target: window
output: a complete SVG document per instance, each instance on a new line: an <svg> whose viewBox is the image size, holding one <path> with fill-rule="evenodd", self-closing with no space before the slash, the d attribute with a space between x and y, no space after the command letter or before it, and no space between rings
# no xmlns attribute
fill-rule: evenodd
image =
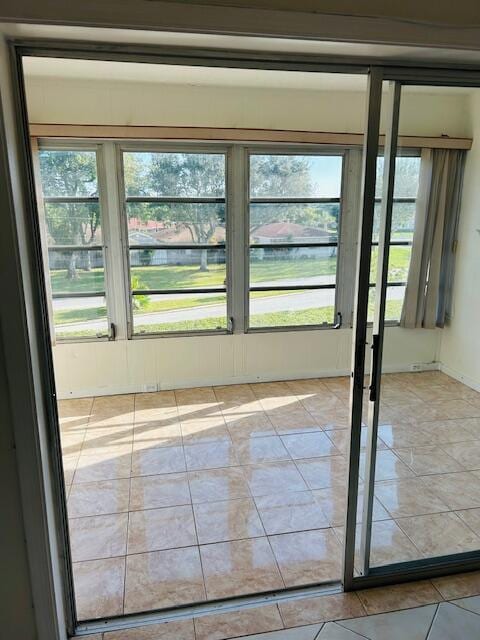
<svg viewBox="0 0 480 640"><path fill-rule="evenodd" d="M396 158L391 232L389 246L389 260L386 299L385 321L399 322L402 310L406 287L411 256L415 221L416 201L418 190L421 158L417 155L403 155ZM383 170L384 166L383 157L379 157L377 161L376 204L372 248L371 277L369 303L369 321L373 321L375 297L375 285L377 272L378 242L380 212L383 183Z"/></svg>
<svg viewBox="0 0 480 640"><path fill-rule="evenodd" d="M56 339L106 338L110 332L107 310L103 227L97 170L97 152L91 149L58 149L40 148L39 161L43 198L43 208L45 220L45 232L48 249L48 262L52 299L53 322Z"/></svg>
<svg viewBox="0 0 480 640"><path fill-rule="evenodd" d="M266 153L251 153L249 157L249 329L330 325L335 323L336 280L340 218L343 156L337 155Z"/></svg>
<svg viewBox="0 0 480 640"><path fill-rule="evenodd" d="M123 170L128 247L131 314L131 335L199 331L227 331L226 157L225 153L151 151L123 150Z"/></svg>

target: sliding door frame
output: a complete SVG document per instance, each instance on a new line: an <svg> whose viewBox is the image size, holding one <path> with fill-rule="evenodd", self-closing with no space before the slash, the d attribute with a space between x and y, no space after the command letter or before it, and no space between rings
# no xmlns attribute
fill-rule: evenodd
<svg viewBox="0 0 480 640"><path fill-rule="evenodd" d="M478 74L425 69L413 70L371 67L364 149L362 187L363 192L358 255L357 261L351 394L351 429L345 534L343 586L346 591L422 579L480 569L480 550L370 567L370 554L377 440L378 415L380 398L389 250L389 245L393 200L401 89L407 85L458 87L480 87ZM368 285L370 273L371 241L373 224L376 172L372 168L378 154L379 120L382 103L381 85L386 81L390 82L390 93L387 105L387 124L376 289L378 293L372 335L372 359L370 375L364 500L361 522L359 569L360 575L356 575L355 559L358 494L358 474L365 374L365 350L367 346L367 329Z"/></svg>
<svg viewBox="0 0 480 640"><path fill-rule="evenodd" d="M357 497L363 386L364 351L367 322L368 283L370 239L365 231L372 228L375 190L375 172L381 99L381 84L383 80L397 80L404 84L427 84L480 87L480 67L468 72L460 65L416 69L406 66L378 67L378 60L337 58L322 56L184 48L180 47L121 45L102 42L88 43L69 40L14 39L9 42L15 117L15 141L19 156L14 167L22 178L20 189L26 203L26 218L35 221L37 208L29 135L22 58L26 56L149 63L233 68L356 74L370 75L369 87L368 127L365 136L365 174L362 211L364 230L362 234L359 258L360 267L357 285L356 319L352 392L352 426L343 583L344 590L402 581L463 570L480 568L480 553L459 554L443 562L422 561L372 569L367 576L354 576L355 521ZM199 614L232 609L270 600L338 592L342 587L335 583L222 600L155 611L143 614L105 618L79 624L76 615L66 509L63 484L61 473L61 456L52 352L47 324L32 327L41 355L40 362L31 362L42 383L42 391L49 418L46 428L50 446L48 453L50 470L46 483L47 491L53 488L57 529L55 533L60 541L58 557L50 560L62 574L62 592L52 583L50 593L57 603L58 610L67 619L67 631L71 636L125 628ZM38 226L34 223L21 231L28 236L30 251L28 264L19 264L18 268L25 271L29 289L33 309L44 319L48 319L48 304L41 274L35 274L35 264L41 264L41 244ZM66 637L60 629L55 638ZM28 501L22 507L28 510ZM45 541L49 533L45 530Z"/></svg>

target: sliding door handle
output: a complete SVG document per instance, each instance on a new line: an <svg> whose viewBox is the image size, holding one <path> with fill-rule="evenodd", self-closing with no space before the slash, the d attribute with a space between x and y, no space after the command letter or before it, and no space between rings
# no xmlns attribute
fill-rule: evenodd
<svg viewBox="0 0 480 640"><path fill-rule="evenodd" d="M379 355L380 355L379 344L380 336L376 334L372 336L372 343L371 347L372 351L372 369L370 389L370 401L374 402L377 400L377 396L378 378L380 370L380 366Z"/></svg>

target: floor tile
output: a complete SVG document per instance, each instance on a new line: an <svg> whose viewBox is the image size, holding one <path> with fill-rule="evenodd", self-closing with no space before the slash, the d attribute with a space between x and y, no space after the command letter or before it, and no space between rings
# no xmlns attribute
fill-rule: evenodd
<svg viewBox="0 0 480 640"><path fill-rule="evenodd" d="M134 554L173 548L193 546L197 543L192 507L187 505L130 512L128 530L128 554Z"/></svg>
<svg viewBox="0 0 480 640"><path fill-rule="evenodd" d="M414 477L414 473L395 454L393 451L387 450L385 451L377 451L375 469L375 479L378 481L394 479L410 477ZM360 475L363 479L365 475L366 454L361 452L360 459Z"/></svg>
<svg viewBox="0 0 480 640"><path fill-rule="evenodd" d="M397 519L397 523L417 547L424 557L433 557L476 550L480 548L480 538L473 533L470 528L466 526L458 516L453 513L449 512Z"/></svg>
<svg viewBox="0 0 480 640"><path fill-rule="evenodd" d="M471 597L465 598L458 600L454 600L453 603L454 604L461 607L480 615L480 596L473 596Z"/></svg>
<svg viewBox="0 0 480 640"><path fill-rule="evenodd" d="M125 559L120 557L74 563L73 570L76 603L78 619L83 620L123 614L123 601L125 566Z"/></svg>
<svg viewBox="0 0 480 640"><path fill-rule="evenodd" d="M204 544L265 536L265 532L254 502L252 498L240 498L240 499L215 502L208 502L194 505L194 513L199 544Z"/></svg>
<svg viewBox="0 0 480 640"><path fill-rule="evenodd" d="M456 513L465 524L476 534L480 537L480 507L475 509L471 509L458 511Z"/></svg>
<svg viewBox="0 0 480 640"><path fill-rule="evenodd" d="M313 458L317 457L330 456L340 453L329 438L324 432L319 431L314 433L304 433L282 436L282 441L293 459Z"/></svg>
<svg viewBox="0 0 480 640"><path fill-rule="evenodd" d="M345 525L346 505L346 488L340 485L324 489L314 490L312 492L322 511L332 527L339 527ZM387 520L392 518L389 514L376 498L374 498L373 516L373 520ZM361 522L362 518L363 502L363 488L360 488L357 506L357 522Z"/></svg>
<svg viewBox="0 0 480 640"><path fill-rule="evenodd" d="M347 463L345 457L340 455L326 457L298 460L296 465L302 476L310 489L321 489L339 485L346 488L347 470Z"/></svg>
<svg viewBox="0 0 480 640"><path fill-rule="evenodd" d="M290 455L279 436L268 436L266 437L255 437L241 440L235 444L235 452L239 463L243 465L284 460L290 460Z"/></svg>
<svg viewBox="0 0 480 640"><path fill-rule="evenodd" d="M341 626L334 622L329 622L322 628L318 636L317 635L318 640L359 640L363 637Z"/></svg>
<svg viewBox="0 0 480 640"><path fill-rule="evenodd" d="M413 425L396 423L395 425L389 424L380 424L378 428L378 435L387 446L394 449L432 445L432 436L421 429L422 428Z"/></svg>
<svg viewBox="0 0 480 640"><path fill-rule="evenodd" d="M465 470L476 470L480 469L480 441L471 441L467 442L461 442L453 443L448 447L449 455L453 457Z"/></svg>
<svg viewBox="0 0 480 640"><path fill-rule="evenodd" d="M255 496L267 495L287 491L302 491L308 488L294 463L286 461L286 462L267 463L256 465L252 465L244 467L244 472L252 494Z"/></svg>
<svg viewBox="0 0 480 640"><path fill-rule="evenodd" d="M452 510L459 510L480 507L480 492L478 488L479 477L474 474L477 472L460 472L428 476L424 476L423 480L431 490L434 493Z"/></svg>
<svg viewBox="0 0 480 640"><path fill-rule="evenodd" d="M80 455L73 480L74 483L80 483L104 480L110 480L130 477L132 456L131 452L127 453L107 452L102 454L86 455L83 453Z"/></svg>
<svg viewBox="0 0 480 640"><path fill-rule="evenodd" d="M451 472L462 471L462 466L440 447L436 446L425 446L421 447L414 447L394 450L395 454L417 475L422 475L439 474Z"/></svg>
<svg viewBox="0 0 480 640"><path fill-rule="evenodd" d="M125 587L125 613L130 613L175 606L182 604L197 602L205 600L205 593L198 547L189 547L127 556Z"/></svg>
<svg viewBox="0 0 480 640"><path fill-rule="evenodd" d="M280 494L259 496L254 499L266 533L270 535L329 527L329 523L311 492L305 491L303 492L288 492Z"/></svg>
<svg viewBox="0 0 480 640"><path fill-rule="evenodd" d="M365 615L365 611L356 593L343 593L291 600L278 603L279 607L284 623L286 627L291 627L303 625L357 617Z"/></svg>
<svg viewBox="0 0 480 640"><path fill-rule="evenodd" d="M195 618L195 626L196 640L223 640L240 636L263 633L284 628L277 606L272 604L259 607L241 609L241 610L204 616Z"/></svg>
<svg viewBox="0 0 480 640"><path fill-rule="evenodd" d="M185 444L184 449L187 468L190 471L205 469L222 468L231 466L235 466L239 464L233 443L229 440L228 441L220 440L220 441L197 444Z"/></svg>
<svg viewBox="0 0 480 640"><path fill-rule="evenodd" d="M134 450L157 447L166 447L181 446L182 442L182 433L179 423L167 424L159 424L155 422L145 422L136 424L133 430L133 445Z"/></svg>
<svg viewBox="0 0 480 640"><path fill-rule="evenodd" d="M126 512L128 508L130 480L126 479L110 480L79 484L73 484L69 495L68 504L68 514L70 518Z"/></svg>
<svg viewBox="0 0 480 640"><path fill-rule="evenodd" d="M195 634L193 620L187 620L173 621L143 626L130 629L105 633L103 640L195 640Z"/></svg>
<svg viewBox="0 0 480 640"><path fill-rule="evenodd" d="M214 501L226 500L251 496L248 484L242 468L238 467L232 467L228 468L190 472L188 476L192 500L193 503L198 503Z"/></svg>
<svg viewBox="0 0 480 640"><path fill-rule="evenodd" d="M440 603L430 631L428 635L428 640L456 640L460 638L463 640L477 640L480 636L480 616L449 603Z"/></svg>
<svg viewBox="0 0 480 640"><path fill-rule="evenodd" d="M125 555L126 549L128 513L114 514L71 519L69 523L71 552L73 562L114 557Z"/></svg>
<svg viewBox="0 0 480 640"><path fill-rule="evenodd" d="M439 421L423 422L419 424L423 432L427 433L430 437L432 442L441 446L449 445L454 443L471 440L472 438L470 431L463 426L460 421L444 420Z"/></svg>
<svg viewBox="0 0 480 640"><path fill-rule="evenodd" d="M273 590L283 588L284 584L277 567L276 562L267 538L252 538L252 539L218 543L202 546L200 548L206 588L208 598L219 598Z"/></svg>
<svg viewBox="0 0 480 640"><path fill-rule="evenodd" d="M239 411L236 413L231 413L225 416L227 428L231 438L234 443L238 443L253 437L257 437L276 436L277 434L271 422L265 413L259 413L249 414L245 412Z"/></svg>
<svg viewBox="0 0 480 640"><path fill-rule="evenodd" d="M308 625L300 628L288 629L240 637L236 640L315 640L317 637L321 627L321 625Z"/></svg>
<svg viewBox="0 0 480 640"><path fill-rule="evenodd" d="M130 494L130 504L129 509L132 511L189 504L191 501L187 473L176 473L159 475L134 477L131 479Z"/></svg>
<svg viewBox="0 0 480 640"><path fill-rule="evenodd" d="M372 522L372 533L370 562L371 566L380 566L398 562L408 561L418 559L421 555L419 551L394 520L382 520ZM356 540L356 563L358 570L360 567L360 553L361 527L357 525ZM343 537L344 527L334 530L341 543L343 543Z"/></svg>
<svg viewBox="0 0 480 640"><path fill-rule="evenodd" d="M425 640L438 606L434 604L408 610L398 611L365 617L353 620L347 620L339 622L340 625L357 633L370 640L407 640Z"/></svg>
<svg viewBox="0 0 480 640"><path fill-rule="evenodd" d="M310 584L339 579L341 574L341 548L331 529L318 530L284 534L269 537L270 542L286 586L293 586Z"/></svg>
<svg viewBox="0 0 480 640"><path fill-rule="evenodd" d="M442 600L440 593L434 587L431 581L421 581L376 588L359 590L357 594L365 609L368 615L410 608L438 602Z"/></svg>
<svg viewBox="0 0 480 640"><path fill-rule="evenodd" d="M64 480L67 485L72 483L77 466L79 458L79 454L69 455L63 456L63 464Z"/></svg>
<svg viewBox="0 0 480 640"><path fill-rule="evenodd" d="M466 573L431 579L435 587L446 600L465 597L480 595L480 570Z"/></svg>
<svg viewBox="0 0 480 640"><path fill-rule="evenodd" d="M82 454L92 454L110 451L110 452L119 454L131 452L133 441L133 425L118 425L120 426L101 428L89 428L86 433L82 449Z"/></svg>
<svg viewBox="0 0 480 640"><path fill-rule="evenodd" d="M186 470L185 459L182 447L161 447L142 450L134 451L132 455L132 476L158 475L168 473L182 472Z"/></svg>
<svg viewBox="0 0 480 640"><path fill-rule="evenodd" d="M350 444L350 431L345 429L340 430L325 430L329 438L333 442L339 453L346 456L348 452ZM367 431L366 427L362 427L361 436L361 449L364 450L367 444ZM379 437L377 440L377 451L384 450L388 447L386 445Z"/></svg>
<svg viewBox="0 0 480 640"><path fill-rule="evenodd" d="M396 480L378 482L375 486L375 496L394 518L426 514L445 511L449 510L446 504L433 491L429 489L428 478L432 478L437 476L429 476L425 478L408 478Z"/></svg>

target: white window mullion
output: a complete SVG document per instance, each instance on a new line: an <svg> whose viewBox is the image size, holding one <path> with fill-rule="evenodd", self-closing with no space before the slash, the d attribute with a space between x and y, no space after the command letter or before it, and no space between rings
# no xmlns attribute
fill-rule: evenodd
<svg viewBox="0 0 480 640"><path fill-rule="evenodd" d="M116 146L114 142L106 142L101 145L101 166L99 171L100 195L104 218L105 240L106 279L107 301L109 312L109 320L114 326L116 339L127 339L127 321L129 305L125 287L125 266L124 253L125 249L122 234L122 208L119 196Z"/></svg>
<svg viewBox="0 0 480 640"><path fill-rule="evenodd" d="M353 319L353 305L355 286L356 259L359 228L359 213L361 190L362 162L362 149L350 149L345 154L343 172L342 199L340 232L338 256L337 277L337 287L336 310L342 314L342 323L344 327L351 327Z"/></svg>
<svg viewBox="0 0 480 640"><path fill-rule="evenodd" d="M246 193L247 189L246 170L246 156L245 147L234 145L229 156L230 166L228 175L229 183L228 187L229 253L229 278L230 316L233 321L233 333L243 333L246 327L245 322L248 291L248 279L246 253L248 249L248 231L246 223L248 219L246 212Z"/></svg>

